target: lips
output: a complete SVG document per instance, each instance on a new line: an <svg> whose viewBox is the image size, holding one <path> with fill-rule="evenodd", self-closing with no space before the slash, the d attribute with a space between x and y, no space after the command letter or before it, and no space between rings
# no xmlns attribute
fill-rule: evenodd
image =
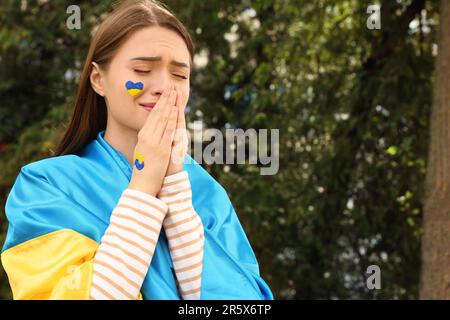
<svg viewBox="0 0 450 320"><path fill-rule="evenodd" d="M149 111L154 108L154 107L156 103L140 103L139 105L148 111Z"/></svg>

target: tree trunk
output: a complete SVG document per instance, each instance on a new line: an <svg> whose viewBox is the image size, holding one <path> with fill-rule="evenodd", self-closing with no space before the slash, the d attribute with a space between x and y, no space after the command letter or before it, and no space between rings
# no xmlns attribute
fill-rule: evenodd
<svg viewBox="0 0 450 320"><path fill-rule="evenodd" d="M450 189L449 185L450 179L450 0L440 0L440 23L438 39L438 54L436 59L432 109L430 123L430 146L428 158L423 224L424 233L422 239L422 263L419 299L450 299Z"/></svg>

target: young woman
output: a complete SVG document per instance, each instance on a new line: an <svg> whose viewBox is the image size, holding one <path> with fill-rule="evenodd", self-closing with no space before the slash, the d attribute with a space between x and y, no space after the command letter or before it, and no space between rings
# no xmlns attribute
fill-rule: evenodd
<svg viewBox="0 0 450 320"><path fill-rule="evenodd" d="M15 299L274 299L270 289L260 276L257 260L226 192L221 185L187 154L184 108L189 98L189 81L194 51L192 41L186 29L170 11L155 1L125 1L101 24L93 37L81 76L71 121L54 157L31 163L22 168L8 197L5 208L9 226L1 257Z"/></svg>

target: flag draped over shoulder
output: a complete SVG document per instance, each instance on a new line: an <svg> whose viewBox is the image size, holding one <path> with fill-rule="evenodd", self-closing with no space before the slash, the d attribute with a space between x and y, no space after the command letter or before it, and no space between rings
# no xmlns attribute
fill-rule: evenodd
<svg viewBox="0 0 450 320"><path fill-rule="evenodd" d="M40 160L22 167L8 196L5 209L9 224L6 238L1 255L2 264L8 276L14 299L88 299L92 280L93 258L109 222L109 218L119 199L123 190L127 188L132 175L132 167L124 156L105 141L103 130L78 154L67 155ZM274 299L270 289L260 275L258 263L232 204L224 188L190 156L186 154L183 169L188 172L192 190L192 203L204 226L204 251L201 299ZM180 299L177 287L166 236L162 228L151 263L137 299Z"/></svg>

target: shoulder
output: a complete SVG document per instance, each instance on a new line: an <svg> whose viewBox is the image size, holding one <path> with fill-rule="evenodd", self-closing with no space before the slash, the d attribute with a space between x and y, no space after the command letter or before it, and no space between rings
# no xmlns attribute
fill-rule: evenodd
<svg viewBox="0 0 450 320"><path fill-rule="evenodd" d="M76 155L66 155L63 156L47 158L31 162L21 167L12 186L8 196L8 202L12 202L16 198L20 198L25 190L29 197L29 198L40 199L47 192L54 194L56 189L60 189L62 191L66 181L73 177L75 168L78 167L81 160Z"/></svg>
<svg viewBox="0 0 450 320"><path fill-rule="evenodd" d="M76 155L62 155L64 156L52 157L43 159L31 162L21 167L21 172L26 173L38 173L44 175L56 171L60 171L68 168L73 165L78 165L82 162L82 158Z"/></svg>
<svg viewBox="0 0 450 320"><path fill-rule="evenodd" d="M73 202L90 204L95 203L99 203L98 200L91 201L93 192L102 192L107 195L107 199L115 199L118 193L123 189L122 182L117 179L107 179L101 180L106 169L101 167L101 163L98 163L91 159L72 154L55 157L51 157L28 163L21 168L13 188L18 188L18 190L27 190L37 196L46 193L48 197L64 197Z"/></svg>
<svg viewBox="0 0 450 320"><path fill-rule="evenodd" d="M55 182L57 185L58 179L64 177L68 177L81 176L85 170L82 169L88 165L89 159L71 154L60 156L47 158L32 162L29 163L21 167L19 175L32 176L48 182Z"/></svg>
<svg viewBox="0 0 450 320"><path fill-rule="evenodd" d="M13 185L11 191L15 191L21 194L20 190L27 190L27 193L34 194L37 198L39 194L49 193L53 195L59 193L72 194L78 186L77 181L83 180L87 170L84 164L86 160L76 155L63 155L65 156L51 157L31 162L21 167L19 172Z"/></svg>

